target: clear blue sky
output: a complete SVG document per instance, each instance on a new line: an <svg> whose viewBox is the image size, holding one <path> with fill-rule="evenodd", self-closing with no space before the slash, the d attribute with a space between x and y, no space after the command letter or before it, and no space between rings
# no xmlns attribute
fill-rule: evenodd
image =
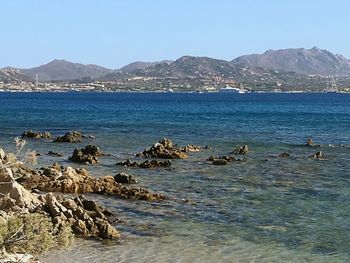
<svg viewBox="0 0 350 263"><path fill-rule="evenodd" d="M26 68L44 64L56 58L87 64L96 64L115 69L134 61L156 61L166 59L175 59L184 55L206 56L229 60L244 54L261 53L268 49L299 47L310 48L314 46L350 57L350 1L342 0L325 1L321 0L198 0L3 0L0 4L1 37L0 42L0 67L10 66Z"/></svg>

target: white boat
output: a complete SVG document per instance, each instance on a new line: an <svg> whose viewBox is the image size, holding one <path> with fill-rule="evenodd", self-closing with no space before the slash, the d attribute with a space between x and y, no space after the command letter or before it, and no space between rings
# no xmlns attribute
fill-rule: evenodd
<svg viewBox="0 0 350 263"><path fill-rule="evenodd" d="M223 87L219 89L219 92L227 92L234 93L238 93L242 94L245 93L245 90L239 88L228 86L224 87Z"/></svg>

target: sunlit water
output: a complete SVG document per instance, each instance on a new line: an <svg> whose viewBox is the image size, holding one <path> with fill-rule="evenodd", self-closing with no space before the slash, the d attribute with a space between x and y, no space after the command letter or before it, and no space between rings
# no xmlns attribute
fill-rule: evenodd
<svg viewBox="0 0 350 263"><path fill-rule="evenodd" d="M0 146L9 152L14 150L13 139L27 129L47 130L56 135L72 130L78 130L96 136L95 140L85 139L81 144L56 144L43 140L29 140L28 147L42 154L39 158L39 167L58 161L65 165L72 165L67 159L75 147L82 147L90 143L97 144L103 151L113 155L100 158L101 164L96 166L84 166L95 176L112 175L120 171L125 171L135 176L140 186L166 194L170 199L162 204L139 201L127 201L89 194L118 215L119 221L116 225L123 237L118 242L80 241L69 251L50 254L43 257L44 262L350 262L350 137L350 96L341 94L116 94L87 93L83 94L18 94L0 93ZM130 158L163 137L168 137L180 145L192 144L209 145L210 149L191 154L187 160L173 160L171 169L130 169L114 165L119 160ZM205 160L211 155L228 155L237 145L248 144L250 151L249 155L240 157L245 161L232 163L225 166L212 166ZM306 157L320 150L326 155L327 160L315 160ZM309 136L323 147L311 148L303 146ZM49 150L61 152L65 157L51 157L44 154ZM278 158L278 154L285 151L291 154L291 158Z"/></svg>

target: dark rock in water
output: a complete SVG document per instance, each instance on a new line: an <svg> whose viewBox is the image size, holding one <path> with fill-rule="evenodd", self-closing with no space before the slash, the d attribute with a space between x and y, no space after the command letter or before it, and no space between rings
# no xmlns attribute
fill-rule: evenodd
<svg viewBox="0 0 350 263"><path fill-rule="evenodd" d="M81 142L81 137L82 139L81 133L76 131L71 131L73 132L67 132L65 135L61 136L57 136L54 140L53 142L63 142L72 143Z"/></svg>
<svg viewBox="0 0 350 263"><path fill-rule="evenodd" d="M95 136L91 135L82 135L82 138L95 139Z"/></svg>
<svg viewBox="0 0 350 263"><path fill-rule="evenodd" d="M146 158L152 158L173 159L184 159L188 157L185 153L175 147L170 139L164 138L158 142L153 145L150 149L146 149L141 153L140 153L135 156Z"/></svg>
<svg viewBox="0 0 350 263"><path fill-rule="evenodd" d="M280 154L279 153L279 157L285 158L290 157L290 154L288 152L284 152Z"/></svg>
<svg viewBox="0 0 350 263"><path fill-rule="evenodd" d="M232 153L235 154L247 154L248 152L248 146L246 145L242 145L244 146L240 146L234 150L233 151Z"/></svg>
<svg viewBox="0 0 350 263"><path fill-rule="evenodd" d="M240 160L230 156L223 156L219 157L211 156L206 160L212 163L214 165L225 165L229 162L237 161L241 161Z"/></svg>
<svg viewBox="0 0 350 263"><path fill-rule="evenodd" d="M118 183L122 183L129 184L137 183L137 182L134 178L133 180L133 176L125 173L124 172L120 172L122 173L119 173L114 176L114 180Z"/></svg>
<svg viewBox="0 0 350 263"><path fill-rule="evenodd" d="M308 157L315 159L325 159L325 157L321 151L319 151L314 154Z"/></svg>
<svg viewBox="0 0 350 263"><path fill-rule="evenodd" d="M306 143L306 146L314 146L314 141L310 138L309 138Z"/></svg>
<svg viewBox="0 0 350 263"><path fill-rule="evenodd" d="M187 145L183 147L180 147L180 151L183 152L187 153L190 152L199 152L202 148L203 147L192 145Z"/></svg>
<svg viewBox="0 0 350 263"><path fill-rule="evenodd" d="M46 132L37 132L30 130L26 131L22 133L22 138L27 138L40 139L44 138L45 139L50 139L51 137L51 136L50 132L44 131Z"/></svg>
<svg viewBox="0 0 350 263"><path fill-rule="evenodd" d="M95 145L87 145L86 147L82 149L78 149L76 148L73 152L72 156L68 158L73 162L80 163L85 163L94 164L98 163L98 161L97 157L102 155L102 153L99 148Z"/></svg>
<svg viewBox="0 0 350 263"><path fill-rule="evenodd" d="M53 156L57 157L61 157L64 155L60 154L62 153L54 152L50 150L50 152L49 150L47 154Z"/></svg>
<svg viewBox="0 0 350 263"><path fill-rule="evenodd" d="M150 160L152 161L147 160L143 162L132 162L130 159L116 163L116 165L121 165L129 167L142 168L166 168L171 166L171 161L167 160L166 161Z"/></svg>

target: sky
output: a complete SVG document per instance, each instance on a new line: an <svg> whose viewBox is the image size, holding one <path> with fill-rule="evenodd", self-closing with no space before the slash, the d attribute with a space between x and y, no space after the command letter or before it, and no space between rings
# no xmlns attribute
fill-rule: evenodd
<svg viewBox="0 0 350 263"><path fill-rule="evenodd" d="M269 49L296 48L311 48L315 46L350 58L350 1L344 0L325 1L321 0L170 0L0 0L0 68L8 66L20 68L28 68L45 64L54 59L60 59L87 64L95 64L109 68L116 69L135 61L158 61L167 59L174 60L184 55L205 56L221 59L230 60L245 54L262 53Z"/></svg>

